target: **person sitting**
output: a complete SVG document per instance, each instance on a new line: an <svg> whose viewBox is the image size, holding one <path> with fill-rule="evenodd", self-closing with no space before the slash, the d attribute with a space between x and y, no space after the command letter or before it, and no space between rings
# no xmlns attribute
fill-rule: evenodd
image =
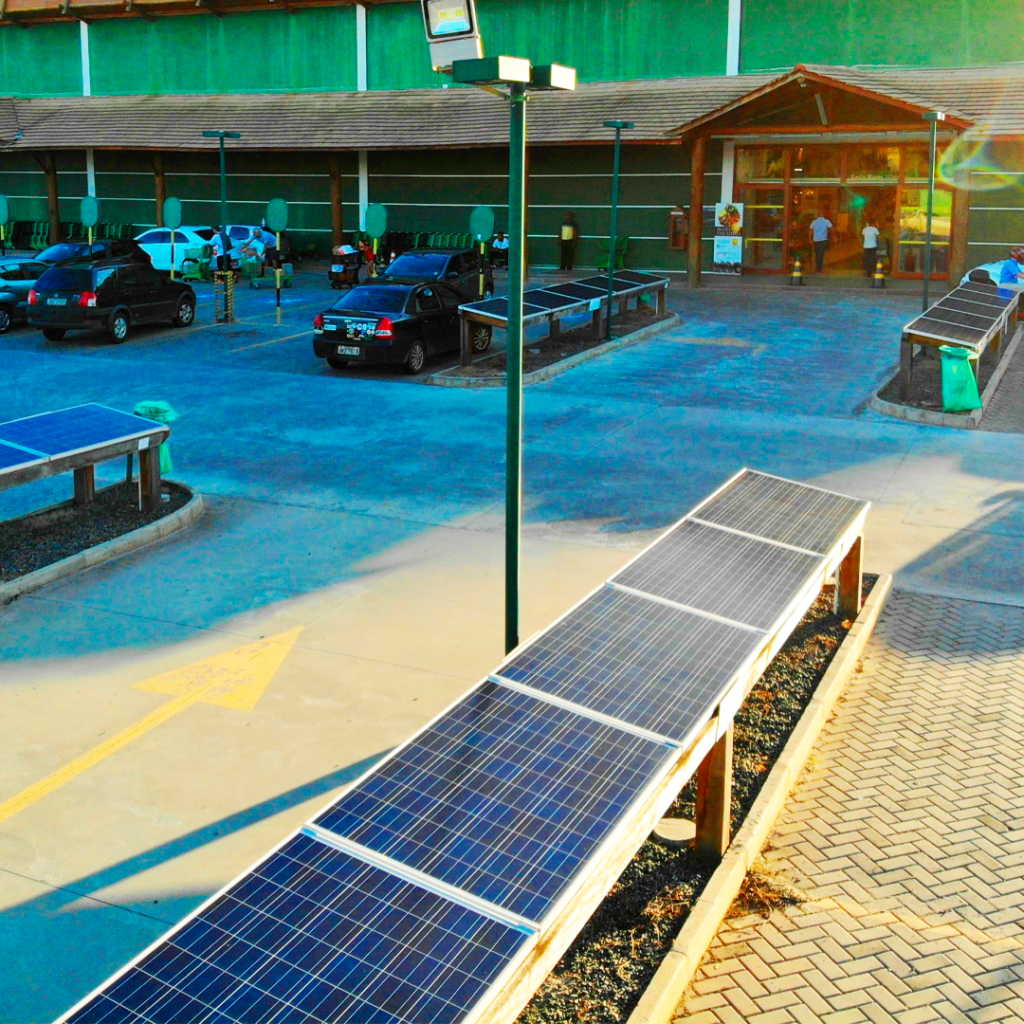
<svg viewBox="0 0 1024 1024"><path fill-rule="evenodd" d="M491 257L493 266L508 266L508 260L509 240L503 233L499 232L496 237L491 246Z"/></svg>
<svg viewBox="0 0 1024 1024"><path fill-rule="evenodd" d="M1001 286L1006 284L1021 285L1024 281L1024 249L1015 246L1010 252L1010 258L1005 261L1001 267L998 282ZM998 296L1004 299L1013 298L1015 292L1009 288L999 287Z"/></svg>

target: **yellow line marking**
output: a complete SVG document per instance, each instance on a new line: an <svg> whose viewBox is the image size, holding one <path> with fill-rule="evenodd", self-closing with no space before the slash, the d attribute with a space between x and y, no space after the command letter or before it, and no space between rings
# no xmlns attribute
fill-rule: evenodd
<svg viewBox="0 0 1024 1024"><path fill-rule="evenodd" d="M287 336L236 348L229 350L229 354L235 353L276 344L286 341L292 340L304 336L311 336L312 332L312 327L303 331Z"/></svg>
<svg viewBox="0 0 1024 1024"><path fill-rule="evenodd" d="M174 699L160 706L139 720L63 766L0 805L0 822L5 821L99 763L192 705L201 702L242 710L251 710L285 659L301 632L298 628L189 665L135 684L138 688L176 695Z"/></svg>

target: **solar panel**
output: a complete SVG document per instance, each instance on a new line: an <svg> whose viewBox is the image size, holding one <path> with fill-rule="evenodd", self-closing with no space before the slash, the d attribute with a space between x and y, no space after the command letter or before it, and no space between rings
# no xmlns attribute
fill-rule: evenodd
<svg viewBox="0 0 1024 1024"><path fill-rule="evenodd" d="M629 270L616 270L614 276L617 280L621 280L631 282L635 285L647 284L651 284L663 282L666 279L653 274Z"/></svg>
<svg viewBox="0 0 1024 1024"><path fill-rule="evenodd" d="M101 444L143 435L166 429L161 424L99 405L91 403L67 409L0 423L0 440L30 448L50 456L69 453Z"/></svg>
<svg viewBox="0 0 1024 1024"><path fill-rule="evenodd" d="M608 284L607 277L591 277L580 281L579 284L590 285L601 289L604 294L607 294ZM624 292L638 287L634 283L616 278L612 281L614 293Z"/></svg>
<svg viewBox="0 0 1024 1024"><path fill-rule="evenodd" d="M497 675L683 743L709 718L720 696L746 658L763 645L763 635L607 586L590 597L498 669Z"/></svg>
<svg viewBox="0 0 1024 1024"><path fill-rule="evenodd" d="M766 631L811 577L821 562L820 556L801 553L766 542L690 521L684 521L674 531L611 579L615 583L737 621Z"/></svg>
<svg viewBox="0 0 1024 1024"><path fill-rule="evenodd" d="M154 948L68 1019L75 1024L182 1024L233 1024L237 1022L330 1022L334 1024L451 1024L462 1019L530 938L527 932L490 918L300 833Z"/></svg>
<svg viewBox="0 0 1024 1024"><path fill-rule="evenodd" d="M979 311L983 315L1000 316L1006 312L1006 304L995 295L989 296L962 288L958 288L947 295L942 301L950 301L955 302L966 311Z"/></svg>
<svg viewBox="0 0 1024 1024"><path fill-rule="evenodd" d="M996 284L988 285L978 282L971 282L969 281L959 286L955 291L961 291L974 294L980 297L984 297L991 301L1004 307L1012 300L1001 298L998 294Z"/></svg>
<svg viewBox="0 0 1024 1024"><path fill-rule="evenodd" d="M962 309L960 302L943 300L929 308L929 315L931 319L977 329L986 332L993 328L997 321L1001 319L1002 314L994 312L991 316L986 313L978 313Z"/></svg>
<svg viewBox="0 0 1024 1024"><path fill-rule="evenodd" d="M828 491L748 470L724 491L696 510L691 517L811 551L827 553L866 506L865 502Z"/></svg>
<svg viewBox="0 0 1024 1024"><path fill-rule="evenodd" d="M546 290L568 296L581 301L587 301L607 294L606 288L601 288L576 282L554 285Z"/></svg>
<svg viewBox="0 0 1024 1024"><path fill-rule="evenodd" d="M317 825L535 922L543 918L629 807L664 768L676 749L487 681L392 757L317 819Z"/></svg>
<svg viewBox="0 0 1024 1024"><path fill-rule="evenodd" d="M935 339L974 346L981 345L989 331L989 327L985 329L963 326L936 319L929 315L922 315L910 323L904 330L908 333L931 337Z"/></svg>
<svg viewBox="0 0 1024 1024"><path fill-rule="evenodd" d="M31 452L25 449L0 442L0 471L4 471L45 460L45 456L40 453Z"/></svg>
<svg viewBox="0 0 1024 1024"><path fill-rule="evenodd" d="M548 310L554 310L566 308L577 305L578 301L552 291L544 289L537 289L525 293L524 301L534 306L542 307Z"/></svg>
<svg viewBox="0 0 1024 1024"><path fill-rule="evenodd" d="M502 297L480 302L463 305L460 309L469 310L498 319L508 319L508 298ZM548 310L524 302L523 311L525 316L545 313Z"/></svg>

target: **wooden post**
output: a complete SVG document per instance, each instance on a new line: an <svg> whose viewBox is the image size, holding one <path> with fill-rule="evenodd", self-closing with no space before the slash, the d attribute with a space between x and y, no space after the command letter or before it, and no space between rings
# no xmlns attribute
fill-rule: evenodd
<svg viewBox="0 0 1024 1024"><path fill-rule="evenodd" d="M472 332L470 326L470 321L464 316L460 316L460 366L467 367L472 364Z"/></svg>
<svg viewBox="0 0 1024 1024"><path fill-rule="evenodd" d="M50 223L50 245L61 241L60 215L57 171L55 157L51 151L44 154L43 165L46 177L48 215Z"/></svg>
<svg viewBox="0 0 1024 1024"><path fill-rule="evenodd" d="M901 340L900 359L900 395L906 401L909 397L912 381L913 359L913 343L904 336Z"/></svg>
<svg viewBox="0 0 1024 1024"><path fill-rule="evenodd" d="M561 335L561 328L560 321L556 318L552 317L549 326L549 339L555 340Z"/></svg>
<svg viewBox="0 0 1024 1024"><path fill-rule="evenodd" d="M696 831L694 842L695 851L700 859L712 864L719 862L729 846L731 827L731 803L733 748L733 727L731 723L726 732L710 750L698 768L695 823Z"/></svg>
<svg viewBox="0 0 1024 1024"><path fill-rule="evenodd" d="M666 311L667 290L666 288L662 288L657 291L656 310L659 317L664 316Z"/></svg>
<svg viewBox="0 0 1024 1024"><path fill-rule="evenodd" d="M159 446L141 449L139 453L139 467L142 503L143 511L155 511L159 508L161 500L161 481L159 451Z"/></svg>
<svg viewBox="0 0 1024 1024"><path fill-rule="evenodd" d="M699 288L701 284L703 215L706 154L706 137L698 136L692 140L691 163L690 206L688 252L687 288Z"/></svg>
<svg viewBox="0 0 1024 1024"><path fill-rule="evenodd" d="M626 315L628 311L628 299L625 298L620 300L619 299L618 310L620 317Z"/></svg>
<svg viewBox="0 0 1024 1024"><path fill-rule="evenodd" d="M95 498L95 469L93 465L89 465L74 470L74 505L79 506L91 503Z"/></svg>
<svg viewBox="0 0 1024 1024"><path fill-rule="evenodd" d="M961 186L954 189L952 203L950 231L949 272L949 284L956 287L968 269L968 243L969 193L966 182L957 182Z"/></svg>
<svg viewBox="0 0 1024 1024"><path fill-rule="evenodd" d="M845 620L854 620L860 612L861 606L862 582L863 536L858 536L836 571L836 582L834 598L834 608L835 614Z"/></svg>
<svg viewBox="0 0 1024 1024"><path fill-rule="evenodd" d="M603 338L603 324L601 308L600 307L592 313L592 328L595 338L598 339Z"/></svg>
<svg viewBox="0 0 1024 1024"><path fill-rule="evenodd" d="M328 153L328 159L330 182L331 224L332 238L332 247L342 245L343 239L342 182L339 156L335 153Z"/></svg>
<svg viewBox="0 0 1024 1024"><path fill-rule="evenodd" d="M163 152L158 152L153 154L154 181L156 208L156 226L164 227L163 208L167 195L165 171L165 160Z"/></svg>

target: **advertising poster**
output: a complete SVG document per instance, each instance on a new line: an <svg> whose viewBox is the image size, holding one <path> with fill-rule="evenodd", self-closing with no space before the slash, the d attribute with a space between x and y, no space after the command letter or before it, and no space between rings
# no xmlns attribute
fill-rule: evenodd
<svg viewBox="0 0 1024 1024"><path fill-rule="evenodd" d="M717 273L725 273L738 274L742 273L743 241L742 236L744 204L732 203L716 203L715 208L715 231L713 257L713 270Z"/></svg>

